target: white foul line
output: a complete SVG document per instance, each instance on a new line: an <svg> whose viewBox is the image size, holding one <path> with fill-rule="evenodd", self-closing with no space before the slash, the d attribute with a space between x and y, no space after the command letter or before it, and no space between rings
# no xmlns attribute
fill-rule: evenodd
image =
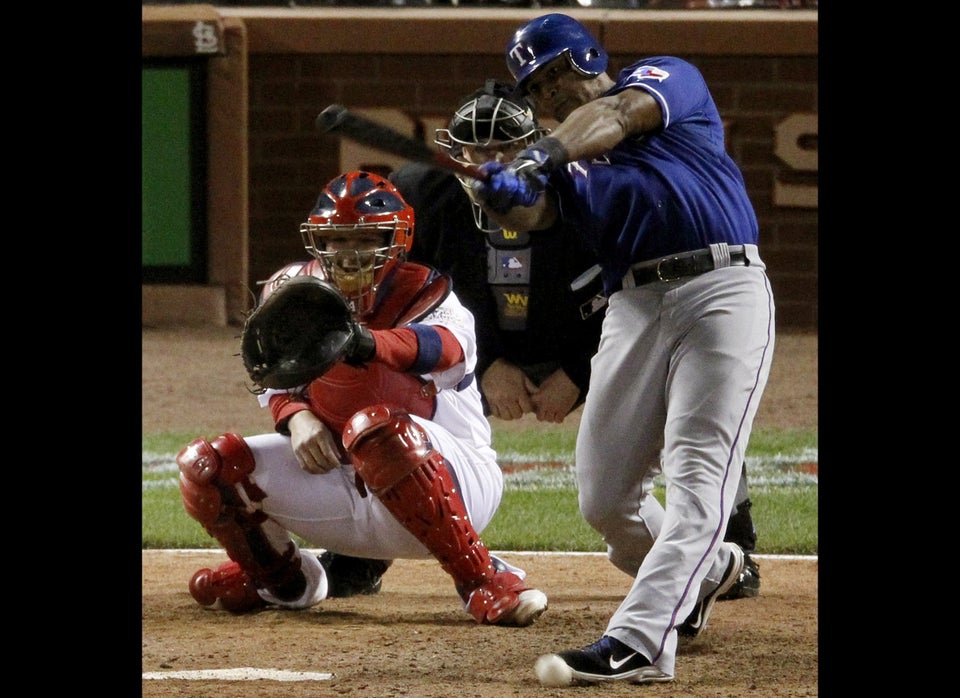
<svg viewBox="0 0 960 698"><path fill-rule="evenodd" d="M491 550L492 553L505 557L517 556L550 557L569 556L606 557L607 552L587 551L508 551ZM171 549L145 548L141 550L142 556L165 555L190 555L202 553L226 555L225 551L221 548L213 548L188 548ZM818 554L776 554L750 553L751 558L759 560L817 561ZM303 548L302 550L312 554L319 555L324 552L324 548ZM422 560L429 560L432 558L422 558Z"/></svg>
<svg viewBox="0 0 960 698"><path fill-rule="evenodd" d="M185 671L147 672L142 673L142 680L166 680L170 679L191 680L221 680L234 681L257 680L294 681L319 681L330 680L334 674L321 672L305 672L268 669L261 669L250 667L240 668Z"/></svg>

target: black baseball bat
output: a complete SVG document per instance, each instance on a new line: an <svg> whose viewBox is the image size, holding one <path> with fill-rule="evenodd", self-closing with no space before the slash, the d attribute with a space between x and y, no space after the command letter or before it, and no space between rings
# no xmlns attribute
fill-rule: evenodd
<svg viewBox="0 0 960 698"><path fill-rule="evenodd" d="M424 142L350 111L344 105L332 104L323 110L316 118L315 125L323 133L338 134L351 140L406 159L429 164L434 167L474 179L485 181L487 178L478 166L462 163L445 154L430 147Z"/></svg>

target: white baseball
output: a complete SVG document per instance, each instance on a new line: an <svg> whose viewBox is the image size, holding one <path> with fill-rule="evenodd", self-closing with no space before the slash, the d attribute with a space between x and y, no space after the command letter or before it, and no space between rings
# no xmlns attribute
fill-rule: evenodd
<svg viewBox="0 0 960 698"><path fill-rule="evenodd" d="M539 656L535 664L535 672L542 686L547 687L561 687L570 686L573 681L572 669L559 657L553 654Z"/></svg>

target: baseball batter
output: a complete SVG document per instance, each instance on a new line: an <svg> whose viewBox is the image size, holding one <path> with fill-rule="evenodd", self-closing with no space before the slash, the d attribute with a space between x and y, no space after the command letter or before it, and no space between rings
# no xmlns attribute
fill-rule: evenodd
<svg viewBox="0 0 960 698"><path fill-rule="evenodd" d="M239 613L271 605L292 609L308 608L326 598L332 585L316 556L302 554L291 533L321 548L357 557L380 559L435 557L452 579L466 610L479 624L530 625L548 606L545 594L524 584L525 572L490 555L479 534L493 518L502 496L503 480L473 373L477 359L473 317L452 291L449 279L430 267L405 261L414 234L414 212L388 180L367 172L349 172L328 182L300 233L313 260L287 266L273 275L261 295L279 294L289 278L307 274L322 277L340 290L367 339L361 361L350 355L323 375L294 390L264 390L258 400L273 413L277 432L246 437L228 433L211 440L196 438L177 456L184 507L224 548L231 560L214 569L201 569L190 579L189 590L198 603Z"/></svg>
<svg viewBox="0 0 960 698"><path fill-rule="evenodd" d="M722 539L734 502L751 428L769 373L775 338L774 299L758 247L758 224L739 169L725 150L723 122L701 73L690 63L669 55L646 58L626 67L614 79L606 73L608 55L585 27L567 15L553 13L528 21L516 31L506 48L507 67L542 118L554 117L560 125L509 163L486 163L489 182L476 184L475 193L496 222L516 231L548 228L559 216L580 230L599 256L601 293L608 304L576 445L576 468L581 514L604 537L612 563L636 579L597 643L540 657L535 668L542 684L551 686L614 680L638 683L670 681L674 677L678 635L702 633L717 598L731 588L745 567L742 549ZM654 477L662 471L666 484L665 507L653 495Z"/></svg>

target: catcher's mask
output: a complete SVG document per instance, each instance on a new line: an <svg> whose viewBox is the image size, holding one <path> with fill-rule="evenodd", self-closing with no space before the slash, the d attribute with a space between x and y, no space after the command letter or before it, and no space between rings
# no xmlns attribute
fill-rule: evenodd
<svg viewBox="0 0 960 698"><path fill-rule="evenodd" d="M467 97L455 111L446 128L435 129L435 142L441 151L446 150L452 158L466 164L480 164L493 160L510 161L522 150L547 133L538 125L530 107L521 97L515 96L510 85L489 79L484 86ZM474 201L469 181L458 176L473 205L474 220L478 228L485 232L497 232L499 228L491 223L478 204Z"/></svg>
<svg viewBox="0 0 960 698"><path fill-rule="evenodd" d="M376 308L378 289L412 247L414 226L414 212L388 180L373 173L354 171L337 176L325 186L306 222L301 224L300 233L307 251L321 263L328 281L336 286L350 305L356 318L363 318ZM369 241L363 241L372 235L376 236Z"/></svg>

